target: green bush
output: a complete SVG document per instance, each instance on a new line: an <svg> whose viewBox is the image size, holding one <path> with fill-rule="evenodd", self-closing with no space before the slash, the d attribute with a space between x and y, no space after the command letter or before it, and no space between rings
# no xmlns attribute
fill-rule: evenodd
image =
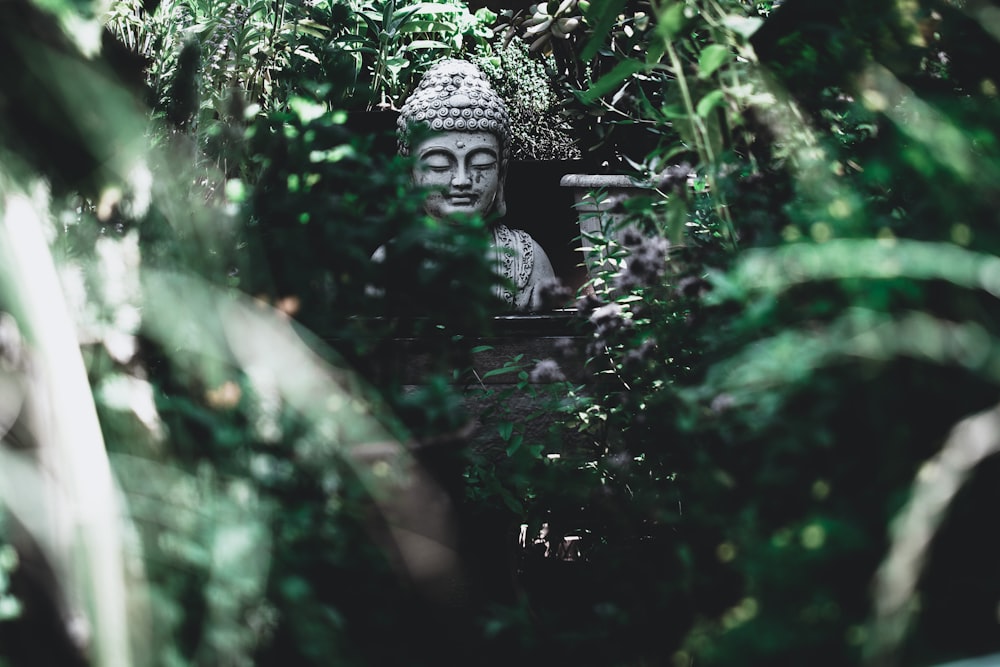
<svg viewBox="0 0 1000 667"><path fill-rule="evenodd" d="M950 58L950 39L983 39L980 27L946 2L816 8L800 1L776 8L740 3L664 2L646 30L623 31L635 8L618 3L609 8L582 7L582 21L567 41L547 40L564 55L563 74L576 72L569 101L597 107L627 123L656 126L664 142L632 166L659 188L655 198L634 205L633 220L646 235L610 249L615 260L596 285L599 297L582 299L593 379L569 411L566 428L588 434L592 444L578 456L549 461L530 486L529 523L588 530L591 551L584 563L536 563L529 595L537 636L516 623L515 607L502 614L509 635L537 637L535 649L593 664L762 664L857 664L868 658L922 664L998 650L985 627L997 572L974 555L983 520L965 500L985 492L993 466L987 462L958 497L944 538L923 546L930 561L889 562L890 549L913 548L913 536L889 530L896 516L917 511L940 486L916 484L919 470L942 446L973 447L954 425L992 405L993 292L985 281L995 251L988 204L995 195L996 148L986 129L996 119L996 98L975 58ZM902 611L886 612L887 580L920 576ZM519 25L530 30L575 5L549 3ZM633 53L610 47L598 25L645 43ZM567 590L554 583L562 576L574 577Z"/></svg>
<svg viewBox="0 0 1000 667"><path fill-rule="evenodd" d="M993 630L1000 590L986 509L996 502L996 299L997 101L989 23L977 9L949 2L816 4L675 1L660 3L550 3L507 23L533 32L527 46L552 44L559 106L580 134L653 185L648 197L626 205L636 229L608 247L611 263L578 304L586 382L548 382L559 427L536 440L512 417L488 414L507 444L502 460L462 460L453 448L468 422L455 381L494 313L481 219L450 227L425 217L405 159L381 156L335 112L357 91L347 68L404 91L431 51L379 42L349 55L359 10L335 5L163 4L148 16L138 5L112 5L114 32L148 61L153 131L135 93L124 92L108 62L81 54L100 26L93 6L8 3L0 10L0 51L14 75L0 79L2 388L20 410L4 433L4 533L0 625L4 637L30 637L43 602L89 619L94 664L665 664L926 664L999 651ZM406 505L410 469L440 474L428 493L449 492L469 536L487 536L515 560L512 586L492 581L509 570L467 562L479 594L459 603L434 597L405 561L403 542L387 538ZM108 503L64 548L45 551L45 525L18 511L52 490L34 455L80 484L61 488L73 508L115 489L104 473L114 470L129 512L124 537ZM389 338L422 337L434 352L420 392L407 392L395 367L382 361ZM57 614L45 642L3 644L7 662L45 663L39 650L63 651L59 663L82 658ZM39 541L56 574L52 586L24 595ZM531 373L557 375L554 364L516 359L508 370L532 393ZM448 48L465 49L488 33L458 20ZM104 580L117 558L135 586L102 588ZM524 522L525 548L517 552L500 527ZM48 240L57 271L43 251L24 262L31 238ZM641 130L640 154L621 142L628 128ZM386 245L386 265L372 265L371 252ZM395 7L381 21L414 19Z"/></svg>

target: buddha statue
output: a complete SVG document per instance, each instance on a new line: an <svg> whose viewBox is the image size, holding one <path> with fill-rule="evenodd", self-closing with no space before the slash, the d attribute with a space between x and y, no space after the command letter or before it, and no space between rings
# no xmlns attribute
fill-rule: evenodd
<svg viewBox="0 0 1000 667"><path fill-rule="evenodd" d="M510 129L506 107L479 69L470 62L446 58L432 66L402 107L398 123L399 152L417 158L412 179L429 190L425 208L428 214L439 219L477 214L493 221L490 227L497 272L504 280L497 288L497 296L513 310L522 312L542 309L541 285L556 279L551 263L541 246L526 232L495 221L506 213L504 187L510 147ZM413 146L411 139L414 127L423 124L432 132Z"/></svg>

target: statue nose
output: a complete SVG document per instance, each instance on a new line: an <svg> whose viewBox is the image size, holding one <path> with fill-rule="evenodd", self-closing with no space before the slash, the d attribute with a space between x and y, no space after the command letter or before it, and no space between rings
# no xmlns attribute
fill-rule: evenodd
<svg viewBox="0 0 1000 667"><path fill-rule="evenodd" d="M465 166L459 165L453 176L452 184L457 187L467 187L471 186L472 182L471 176Z"/></svg>

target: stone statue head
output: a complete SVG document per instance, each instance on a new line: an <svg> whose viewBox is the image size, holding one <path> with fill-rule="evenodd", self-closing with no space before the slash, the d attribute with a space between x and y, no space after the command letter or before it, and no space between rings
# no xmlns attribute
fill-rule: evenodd
<svg viewBox="0 0 1000 667"><path fill-rule="evenodd" d="M472 63L454 59L445 59L435 64L424 74L417 88L403 105L398 122L399 152L404 155L412 154L418 159L413 178L416 183L431 189L426 206L429 215L442 218L454 213L479 214L496 213L502 216L506 211L504 188L510 143L509 119L505 104L491 87L482 72ZM411 145L412 129L420 125L426 126L432 133L416 145Z"/></svg>

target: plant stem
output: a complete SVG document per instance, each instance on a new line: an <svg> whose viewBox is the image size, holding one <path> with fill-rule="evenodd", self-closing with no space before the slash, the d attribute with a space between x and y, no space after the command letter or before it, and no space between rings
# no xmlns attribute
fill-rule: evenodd
<svg viewBox="0 0 1000 667"><path fill-rule="evenodd" d="M696 111L680 58L671 39L664 38L666 48L681 94L685 109L695 131L696 148L701 162L706 165L706 176L713 199L715 211L723 222L729 244L734 252L737 248L737 243L735 231L729 212L724 200L724 196L719 190L716 183L714 166L716 157L712 148L708 130L703 120Z"/></svg>

